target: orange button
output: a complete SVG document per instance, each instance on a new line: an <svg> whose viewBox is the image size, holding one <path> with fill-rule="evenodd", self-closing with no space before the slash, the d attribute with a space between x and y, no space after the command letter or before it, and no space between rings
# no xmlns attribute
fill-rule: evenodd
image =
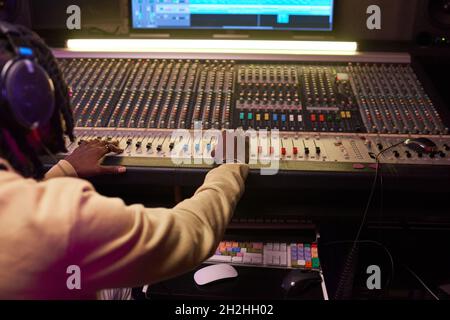
<svg viewBox="0 0 450 320"><path fill-rule="evenodd" d="M325 116L321 114L319 117L320 121L321 122L325 122Z"/></svg>

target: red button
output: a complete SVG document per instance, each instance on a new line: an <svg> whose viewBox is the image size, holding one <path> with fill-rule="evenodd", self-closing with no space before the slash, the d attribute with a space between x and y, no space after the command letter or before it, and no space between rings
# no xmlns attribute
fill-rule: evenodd
<svg viewBox="0 0 450 320"><path fill-rule="evenodd" d="M312 122L316 122L317 118L315 114L312 114L311 116L311 120Z"/></svg>
<svg viewBox="0 0 450 320"><path fill-rule="evenodd" d="M287 148L282 148L281 151L282 155L285 156L287 152L286 149Z"/></svg>
<svg viewBox="0 0 450 320"><path fill-rule="evenodd" d="M270 147L270 154L273 154L274 152L274 148L272 147Z"/></svg>
<svg viewBox="0 0 450 320"><path fill-rule="evenodd" d="M295 147L293 149L293 154L296 155L298 154L298 149L299 148Z"/></svg>
<svg viewBox="0 0 450 320"><path fill-rule="evenodd" d="M258 146L258 154L262 154L262 150L263 152L262 146Z"/></svg>

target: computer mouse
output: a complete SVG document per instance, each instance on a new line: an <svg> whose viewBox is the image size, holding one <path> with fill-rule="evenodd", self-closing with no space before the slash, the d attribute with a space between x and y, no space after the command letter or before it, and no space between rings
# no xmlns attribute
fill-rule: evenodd
<svg viewBox="0 0 450 320"><path fill-rule="evenodd" d="M230 265L226 264L215 264L217 265L212 265L199 270L194 275L194 280L196 284L201 286L209 284L220 280L236 278L239 275L236 269Z"/></svg>
<svg viewBox="0 0 450 320"><path fill-rule="evenodd" d="M410 149L418 153L427 154L429 154L434 153L438 151L437 145L431 140L427 138L418 138L416 139L409 139L405 141L405 145Z"/></svg>
<svg viewBox="0 0 450 320"><path fill-rule="evenodd" d="M319 272L307 272L300 270L293 270L284 278L282 284L282 288L290 295L299 295L322 282Z"/></svg>

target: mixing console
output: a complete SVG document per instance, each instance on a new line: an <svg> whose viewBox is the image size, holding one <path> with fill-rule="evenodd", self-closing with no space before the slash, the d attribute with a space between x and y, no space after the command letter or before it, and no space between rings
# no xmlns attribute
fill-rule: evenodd
<svg viewBox="0 0 450 320"><path fill-rule="evenodd" d="M411 138L420 138L413 135L384 135L376 134L300 133L280 132L279 134L255 131L250 137L250 159L254 168L259 168L275 164L279 166L281 170L322 170L323 164L328 168L334 164L348 164L350 169L360 170L367 169L374 169L376 155L382 150ZM175 166L182 161L184 166L206 165L211 164L211 151L217 144L217 139L205 136L197 138L192 130L188 136L180 135L172 130L114 129L86 128L76 130L77 140L73 143L69 143L68 151L72 152L81 142L96 139L118 141L120 147L126 151L117 157L122 158L123 164L152 166ZM435 151L429 153L413 150L404 145L400 145L384 153L379 160L383 163L393 164L434 165L450 165L450 136L428 136L436 144Z"/></svg>
<svg viewBox="0 0 450 320"><path fill-rule="evenodd" d="M114 158L124 165L150 167L184 167L203 168L212 165L211 151L215 148L217 141L215 135L197 136L194 129L233 129L241 127L250 135L250 156L252 168L259 169L268 167L286 171L318 170L357 171L371 172L376 167L375 158L380 151L389 148L380 158L381 163L403 165L450 166L450 135L443 118L409 64L302 62L274 63L225 60L191 60L103 58L65 58L59 60L71 90L76 122L76 142L68 144L68 152L73 151L83 140L100 139L118 142L124 153ZM413 147L402 144L394 148L390 147L409 139L418 139L427 137L432 152L423 151L417 144ZM181 134L177 129L187 129Z"/></svg>
<svg viewBox="0 0 450 320"><path fill-rule="evenodd" d="M327 63L317 64L297 63L281 64L249 63L221 60L95 59L60 59L61 66L73 93L73 103L77 127L107 128L178 129L193 129L195 121L201 121L204 129L214 128L275 129L288 132L409 134L432 135L448 134L448 128L409 64L363 64Z"/></svg>

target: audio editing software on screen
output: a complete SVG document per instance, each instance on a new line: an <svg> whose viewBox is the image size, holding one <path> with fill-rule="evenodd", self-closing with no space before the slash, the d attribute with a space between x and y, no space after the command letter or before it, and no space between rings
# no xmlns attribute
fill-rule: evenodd
<svg viewBox="0 0 450 320"><path fill-rule="evenodd" d="M228 29L251 30L280 30L303 31L331 31L333 27L333 12L334 0L132 0L132 24L134 29Z"/></svg>

